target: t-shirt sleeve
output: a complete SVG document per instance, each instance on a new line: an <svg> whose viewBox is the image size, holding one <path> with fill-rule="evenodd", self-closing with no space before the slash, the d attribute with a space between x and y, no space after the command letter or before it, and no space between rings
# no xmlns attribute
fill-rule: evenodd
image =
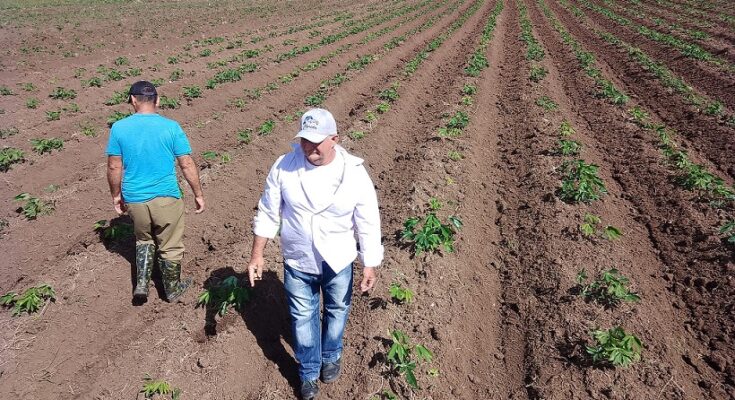
<svg viewBox="0 0 735 400"><path fill-rule="evenodd" d="M106 151L107 156L122 156L122 152L120 144L116 132L114 124L110 131L110 134Z"/></svg>
<svg viewBox="0 0 735 400"><path fill-rule="evenodd" d="M179 124L175 124L173 135L174 135L174 146L173 150L174 152L174 156L178 157L180 156L192 154L192 150L188 139L185 133Z"/></svg>

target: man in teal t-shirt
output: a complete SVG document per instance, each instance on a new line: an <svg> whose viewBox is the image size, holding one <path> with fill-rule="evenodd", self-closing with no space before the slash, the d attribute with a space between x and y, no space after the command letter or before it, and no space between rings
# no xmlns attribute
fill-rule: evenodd
<svg viewBox="0 0 735 400"><path fill-rule="evenodd" d="M191 156L191 149L188 139L178 123L157 114L158 96L155 87L148 81L140 81L133 84L129 91L129 100L136 113L113 124L106 152L108 156L108 180L115 210L119 215L127 211L133 220L136 243L136 285L133 295L136 301L147 301L149 283L157 248L159 266L163 280L167 300L171 302L183 294L191 283L190 279L181 281L181 261L183 257L184 207L175 169L176 161L180 167L195 196L196 213L204 212L204 200L197 168Z"/></svg>

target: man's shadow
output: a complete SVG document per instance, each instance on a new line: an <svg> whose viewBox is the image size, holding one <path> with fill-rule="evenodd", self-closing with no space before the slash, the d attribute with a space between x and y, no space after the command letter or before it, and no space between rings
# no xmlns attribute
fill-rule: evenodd
<svg viewBox="0 0 735 400"><path fill-rule="evenodd" d="M129 233L120 238L113 238L105 237L105 231L101 229L97 231L100 241L105 247L107 251L120 255L130 264L130 285L131 304L135 306L139 306L145 303L145 301L139 301L133 298L133 292L135 288L137 279L136 252L136 241L132 230L133 222L130 216L126 214L109 220L109 226L114 227L119 227L125 230L129 228ZM159 298L166 299L161 274L157 264L157 260L154 257L154 264L151 278L153 282Z"/></svg>
<svg viewBox="0 0 735 400"><path fill-rule="evenodd" d="M293 388L298 387L299 383L298 371L295 359L286 351L283 342L293 347L285 290L283 284L275 272L271 271L264 271L263 276L251 290L251 297L239 313L241 317L261 348L266 358L276 364L281 373ZM219 286L224 279L232 276L236 277L240 285L249 286L247 273L238 273L230 267L214 270L204 284L205 289L210 290ZM205 325L204 329L207 336L213 336L217 334L217 316L218 310L212 307L207 307L205 318Z"/></svg>

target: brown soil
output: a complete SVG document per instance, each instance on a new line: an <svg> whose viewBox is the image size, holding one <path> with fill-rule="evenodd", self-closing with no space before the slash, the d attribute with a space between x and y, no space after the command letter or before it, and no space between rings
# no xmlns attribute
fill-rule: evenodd
<svg viewBox="0 0 735 400"><path fill-rule="evenodd" d="M674 184L672 170L662 162L656 138L626 120L626 108L640 104L653 118L683 133L676 138L690 153L732 184L733 130L689 109L615 48L605 44L555 2L546 2L575 38L595 55L604 74L633 99L622 109L594 97L591 82L534 1L524 0L535 35L547 54L541 64L550 72L540 84L530 83L516 2L505 2L486 53L490 66L475 78L462 72L497 1L482 2L482 6L408 77L403 66L475 3L469 0L433 4L416 0L381 2L225 2L216 7L196 0L91 6L80 0L67 8L52 5L13 10L3 18L1 42L18 62L3 60L0 81L17 95L0 97L0 128L18 127L20 132L0 143L25 149L30 160L2 174L0 218L10 223L0 231L0 294L47 281L59 295L37 315L16 317L0 309L0 399L134 399L147 373L183 389L183 399L294 399L297 377L283 287L279 245L271 242L266 251L268 270L244 310L221 316L194 306L199 292L232 275L244 280L252 237L251 222L268 167L287 148L297 124L288 120L324 80L344 72L349 79L328 93L324 106L334 112L348 150L366 159L380 198L386 256L377 288L368 295L356 295L346 333L343 377L335 384L322 386L322 399L373 399L388 389L407 399L726 399L735 397L735 288L733 251L716 231L730 211L716 210ZM104 106L103 101L137 77L84 89L73 71L82 65L91 77L98 65L113 67L113 59L126 55L147 80L167 76L178 66L186 71L181 81L164 83L160 92L173 97L185 86L202 85L215 73L206 63L269 45L274 48L252 59L260 68L238 82L223 84L166 115L182 122L197 154L210 150L231 154L231 163L200 162L208 209L203 215L187 214L185 271L196 283L179 304L166 304L154 293L144 306L132 306L133 239L112 243L91 230L94 221L114 218L105 178L105 134L86 138L78 126L88 120L100 133L111 110L128 111L128 105ZM554 153L562 120L574 125L584 161L598 165L609 194L592 204L570 205L558 199L562 158ZM406 218L424 214L431 196L445 204L438 216L458 215L464 222L454 252L415 256L399 237ZM637 334L645 345L641 362L623 370L593 366L585 351L591 330L615 325ZM591 275L613 266L629 277L642 302L608 309L577 296L576 274L583 268ZM434 352L434 361L416 369L421 389L414 392L385 365L389 331L399 329ZM351 12L353 21L419 4L416 10L289 60L274 62L277 54L347 29L335 16ZM699 90L734 105L731 77L689 59L664 59ZM314 71L304 71L292 82L250 101L242 113L229 102L349 43L353 45ZM54 214L26 221L11 198L24 191L55 202ZM44 122L45 112L70 104L45 97L56 85L77 89L80 115L64 114L59 121ZM587 212L624 232L618 241L581 236L578 226ZM166 63L195 39L226 37L226 42L189 50L213 49L214 55L174 66ZM400 81L400 98L372 124L359 120L379 103L378 91ZM469 114L470 124L458 139L436 139L436 131L460 108ZM671 51L597 18L598 23L658 58ZM165 29L138 37L117 24L146 13ZM45 136L64 137L64 149L48 155L31 154L28 139ZM275 132L238 145L236 131L256 127L268 118L277 120ZM391 282L400 282L417 294L412 304L393 304L387 290ZM409 32L436 16L437 22L390 51L382 46L392 38ZM88 33L77 46L93 49L72 59L62 57L76 31ZM347 70L347 63L369 53L379 58L360 71ZM478 88L472 105L460 106L463 86L469 82ZM551 113L533 104L544 94L560 106ZM24 45L58 49L29 55L19 51ZM289 33L290 27L328 20L323 26ZM43 101L37 110L26 109L25 100L33 96ZM362 43L369 34L396 26L382 37ZM17 84L34 81L37 91L25 92ZM246 44L229 50L222 45L239 38ZM364 139L350 139L347 132L364 129ZM449 151L461 152L462 159L451 160Z"/></svg>

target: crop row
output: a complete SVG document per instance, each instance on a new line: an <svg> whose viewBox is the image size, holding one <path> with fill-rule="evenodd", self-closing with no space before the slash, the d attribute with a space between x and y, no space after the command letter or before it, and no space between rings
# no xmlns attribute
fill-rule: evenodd
<svg viewBox="0 0 735 400"><path fill-rule="evenodd" d="M649 15L634 4L629 7L612 0L609 0L605 3L612 6L628 15L644 21L650 21L653 25L667 29L672 32L676 32L687 37L692 40L699 41L707 41L710 37L708 34L700 30L694 30L688 29L681 25L682 24L671 23L661 18Z"/></svg>
<svg viewBox="0 0 735 400"><path fill-rule="evenodd" d="M331 44L346 38L363 32L383 23L420 9L432 1L425 1L418 4L401 8L392 12L385 12L377 13L368 17L364 20L355 24L351 25L348 29L323 37L319 42L294 48L287 52L278 54L274 61L277 63L305 54L317 49ZM219 84L227 82L235 82L241 80L241 73L252 72L257 69L257 65L252 63L248 63L236 69L229 69L219 72L212 78L207 81L206 88L213 89ZM244 71L241 69L245 67Z"/></svg>
<svg viewBox="0 0 735 400"><path fill-rule="evenodd" d="M638 63L643 68L653 73L663 86L672 89L682 97L684 102L695 107L697 112L717 118L735 127L735 115L726 109L723 102L698 93L679 76L675 74L662 62L654 59L642 50L618 38L610 32L592 27L587 18L578 8L572 5L567 0L563 0L559 2L569 8L579 21L583 25L607 42L617 46L626 51L630 58Z"/></svg>
<svg viewBox="0 0 735 400"><path fill-rule="evenodd" d="M329 59L350 49L351 45L346 45L314 62L309 63L295 70L286 76L279 77L279 81L287 83L294 79L302 71L311 71L326 64ZM25 161L25 155L20 149L6 148L0 156L0 168L7 171L11 164ZM59 87L49 96L56 99L73 99L77 96L76 91ZM183 90L183 97L189 101L202 95L201 89L196 86L185 86ZM435 4L418 14L407 18L402 22L389 29L381 30L382 34L388 33L391 29L396 29L406 23L440 6L443 2ZM178 108L180 104L179 98L170 98L166 96L161 96L161 108ZM111 98L104 103L110 105L120 104L127 99L126 92L115 92ZM131 113L116 111L106 118L108 126L121 119L127 117ZM95 136L98 132L91 126L84 124L81 128L83 133L88 136ZM261 89L270 92L277 90L279 86L277 82L271 82ZM256 88L248 92L253 96L259 96L260 90ZM234 74L221 74L220 79L231 79ZM246 102L243 98L234 102L242 107ZM377 39L381 35L372 35L372 39ZM125 61L118 61L118 64L124 65ZM62 142L57 137L51 140ZM17 130L7 131L16 134ZM38 153L42 154L46 151Z"/></svg>
<svg viewBox="0 0 735 400"><path fill-rule="evenodd" d="M661 150L669 166L673 168L677 176L676 181L680 186L697 194L698 198L707 198L713 207L727 212L732 210L735 203L735 188L727 185L722 178L711 172L704 166L691 161L686 151L682 150L674 139L676 132L663 124L652 122L650 117L651 113L639 105L628 109L629 118L645 130L656 135L659 140ZM594 56L588 53L584 49L571 35L542 0L538 0L544 14L551 22L556 31L560 34L564 43L571 48L577 56L581 66L586 72L594 63ZM723 228L732 220L732 216L724 216L722 226ZM615 89L623 96L628 97L622 91ZM562 0L562 5L569 6L566 2ZM623 106L613 101L616 106Z"/></svg>
<svg viewBox="0 0 735 400"><path fill-rule="evenodd" d="M549 153L564 158L558 170L561 172L561 185L555 193L563 201L570 204L590 203L598 200L608 192L598 172L599 166L588 163L579 156L583 145L572 137L577 133L568 119L563 119L557 131L558 136L557 147ZM643 345L636 335L626 332L621 326L615 326L608 329L596 329L591 332L592 344L584 349L594 365L604 366L625 367L640 359ZM577 276L577 292L584 298L598 303L608 308L624 301L637 301L639 297L628 289L628 279L613 268L606 271L601 271L589 284L586 270L581 270ZM533 36L525 5L520 0L516 0L519 13L523 40L526 45L526 58L529 63L530 79L535 82L533 71L537 70L545 55L542 47ZM587 212L579 226L580 234L596 243L596 238L601 236L614 241L622 235L619 229L609 225L604 226L600 217ZM547 95L543 95L536 100L536 105L542 108L546 114L557 110L557 103Z"/></svg>
<svg viewBox="0 0 735 400"><path fill-rule="evenodd" d="M726 72L735 72L735 65L733 65L726 60L709 53L700 46L681 39L669 34L663 33L658 31L636 23L627 18L621 16L609 9L595 4L587 0L579 0L579 2L589 9L623 26L629 27L644 36L656 42L675 48L684 56L710 63Z"/></svg>

